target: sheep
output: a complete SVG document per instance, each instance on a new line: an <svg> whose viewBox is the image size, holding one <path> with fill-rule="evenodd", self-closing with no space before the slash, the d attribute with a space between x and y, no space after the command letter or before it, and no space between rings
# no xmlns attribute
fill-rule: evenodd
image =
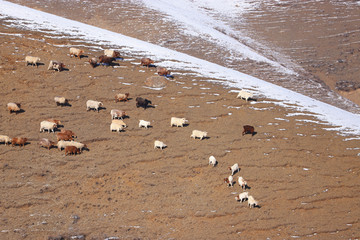
<svg viewBox="0 0 360 240"><path fill-rule="evenodd" d="M248 133L252 134L252 136L255 134L254 127L249 125L245 125L244 124L243 129L242 135L248 134Z"/></svg>
<svg viewBox="0 0 360 240"><path fill-rule="evenodd" d="M212 165L214 168L217 163L217 161L215 157L214 156L210 156L209 159L209 165Z"/></svg>
<svg viewBox="0 0 360 240"><path fill-rule="evenodd" d="M64 147L64 150L66 146L70 146L71 141L70 143L70 141L66 141L60 140L59 142L58 140L57 146L59 151L61 151Z"/></svg>
<svg viewBox="0 0 360 240"><path fill-rule="evenodd" d="M70 57L74 56L75 57L79 57L77 58L81 59L81 57L84 52L83 50L76 48L72 48L74 47L70 48Z"/></svg>
<svg viewBox="0 0 360 240"><path fill-rule="evenodd" d="M149 58L142 58L141 61L141 65L144 66L148 67L155 62Z"/></svg>
<svg viewBox="0 0 360 240"><path fill-rule="evenodd" d="M110 130L111 132L113 131L117 131L119 133L121 133L119 132L123 130L123 129L122 125L112 122L110 126Z"/></svg>
<svg viewBox="0 0 360 240"><path fill-rule="evenodd" d="M94 68L98 65L98 61L97 58L94 57L89 60L90 65Z"/></svg>
<svg viewBox="0 0 360 240"><path fill-rule="evenodd" d="M75 154L73 155L80 154L80 149L74 146L66 146L65 149L65 156L71 154Z"/></svg>
<svg viewBox="0 0 360 240"><path fill-rule="evenodd" d="M26 62L25 66L28 66L29 64L34 65L37 67L38 67L38 63L39 65L41 59L39 57L27 56L25 58L25 62Z"/></svg>
<svg viewBox="0 0 360 240"><path fill-rule="evenodd" d="M236 163L232 166L227 168L230 170L231 170L232 174L231 174L233 177L234 173L235 173L239 171L240 170L239 167L238 163Z"/></svg>
<svg viewBox="0 0 360 240"><path fill-rule="evenodd" d="M88 100L86 103L87 109L88 112L91 109L97 110L98 113L99 111L100 106L103 106L102 102L92 100Z"/></svg>
<svg viewBox="0 0 360 240"><path fill-rule="evenodd" d="M58 107L59 106L65 106L69 104L67 99L65 97L61 97L58 96L54 97L54 100Z"/></svg>
<svg viewBox="0 0 360 240"><path fill-rule="evenodd" d="M12 144L12 146L19 145L21 148L21 146L25 146L26 142L27 142L27 138L13 138L11 142Z"/></svg>
<svg viewBox="0 0 360 240"><path fill-rule="evenodd" d="M243 90L242 90L238 93L237 98L246 99L244 100L248 101L248 99L253 97L253 94L245 91Z"/></svg>
<svg viewBox="0 0 360 240"><path fill-rule="evenodd" d="M69 141L67 146L74 146L80 149L81 151L85 148L87 148L87 145L86 144L74 141Z"/></svg>
<svg viewBox="0 0 360 240"><path fill-rule="evenodd" d="M170 71L163 67L157 67L157 74L161 76L166 76L170 75Z"/></svg>
<svg viewBox="0 0 360 240"><path fill-rule="evenodd" d="M119 118L124 119L122 118L126 116L126 112L121 110L116 109L112 109L110 113L113 120L114 119Z"/></svg>
<svg viewBox="0 0 360 240"><path fill-rule="evenodd" d="M119 93L115 95L115 102L126 101L128 101L129 93L124 93L126 94L120 93Z"/></svg>
<svg viewBox="0 0 360 240"><path fill-rule="evenodd" d="M149 104L153 104L152 103L150 100L139 97L137 97L136 100L136 106L137 108L142 107L144 108L144 111L148 106Z"/></svg>
<svg viewBox="0 0 360 240"><path fill-rule="evenodd" d="M231 187L229 186L233 187L233 177L231 175L227 178L224 178L224 182L227 183L228 187Z"/></svg>
<svg viewBox="0 0 360 240"><path fill-rule="evenodd" d="M48 70L57 70L59 72L63 70L64 70L65 66L62 62L57 61L53 60L51 60L48 67Z"/></svg>
<svg viewBox="0 0 360 240"><path fill-rule="evenodd" d="M57 138L57 141L63 140L64 141L72 141L73 139L73 137L72 136L65 133L60 133L62 132L56 134Z"/></svg>
<svg viewBox="0 0 360 240"><path fill-rule="evenodd" d="M238 201L242 202L247 200L249 196L248 193L249 192L243 192L241 193L237 196L235 198L236 201Z"/></svg>
<svg viewBox="0 0 360 240"><path fill-rule="evenodd" d="M5 135L0 135L0 142L4 142L5 145L9 145L7 144L11 143L11 138Z"/></svg>
<svg viewBox="0 0 360 240"><path fill-rule="evenodd" d="M243 177L239 176L238 179L239 187L240 185L242 189L246 190L247 187L248 189L247 183L248 182L244 180Z"/></svg>
<svg viewBox="0 0 360 240"><path fill-rule="evenodd" d="M51 132L49 131L55 132L55 130L57 126L57 124L53 122L46 121L42 121L40 124L40 132L42 132L46 130L48 131L49 134Z"/></svg>
<svg viewBox="0 0 360 240"><path fill-rule="evenodd" d="M189 121L184 118L182 118L172 117L171 120L171 127L174 125L178 127L181 126L182 128L184 124L188 122Z"/></svg>
<svg viewBox="0 0 360 240"><path fill-rule="evenodd" d="M147 129L150 125L151 124L150 121L140 120L139 123L139 128L143 127Z"/></svg>
<svg viewBox="0 0 360 240"><path fill-rule="evenodd" d="M43 147L47 148L49 151L51 147L56 145L55 144L55 143L46 138L41 138L38 143L40 145Z"/></svg>
<svg viewBox="0 0 360 240"><path fill-rule="evenodd" d="M158 148L162 149L167 147L166 143L165 145L164 142L157 140L155 140L154 145L154 149L157 148Z"/></svg>
<svg viewBox="0 0 360 240"><path fill-rule="evenodd" d="M112 62L115 61L115 58L104 56L106 55L101 55L99 58L99 62L100 64L103 63L103 65L112 65Z"/></svg>
<svg viewBox="0 0 360 240"><path fill-rule="evenodd" d="M113 123L120 125L124 128L128 127L127 126L126 124L123 120L117 119L113 119L112 122Z"/></svg>
<svg viewBox="0 0 360 240"><path fill-rule="evenodd" d="M104 55L108 57L115 58L119 58L121 57L119 52L114 50L106 49L104 51Z"/></svg>
<svg viewBox="0 0 360 240"><path fill-rule="evenodd" d="M12 112L15 112L16 114L21 111L20 107L22 106L18 103L15 103L11 102L7 104L7 108L11 115Z"/></svg>
<svg viewBox="0 0 360 240"><path fill-rule="evenodd" d="M61 129L61 133L62 133L66 134L75 138L77 137L75 133L73 131L69 130Z"/></svg>
<svg viewBox="0 0 360 240"><path fill-rule="evenodd" d="M258 202L252 197L254 196L248 196L248 206L251 208L259 207Z"/></svg>
<svg viewBox="0 0 360 240"><path fill-rule="evenodd" d="M193 134L189 137L196 139L196 138L200 138L202 140L203 138L207 138L207 132L198 130L193 130L192 133Z"/></svg>
<svg viewBox="0 0 360 240"><path fill-rule="evenodd" d="M57 128L60 124L61 126L61 121L56 119L46 119L45 121L51 122L56 124Z"/></svg>

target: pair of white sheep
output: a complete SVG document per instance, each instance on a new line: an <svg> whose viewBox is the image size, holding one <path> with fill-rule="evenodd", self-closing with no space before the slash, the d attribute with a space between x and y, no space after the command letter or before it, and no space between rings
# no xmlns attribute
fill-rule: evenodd
<svg viewBox="0 0 360 240"><path fill-rule="evenodd" d="M253 196L249 195L249 193L247 192L243 192L241 193L237 196L235 198L236 201L238 201L242 202L248 200L248 206L251 208L259 207L258 203L259 202L255 200Z"/></svg>

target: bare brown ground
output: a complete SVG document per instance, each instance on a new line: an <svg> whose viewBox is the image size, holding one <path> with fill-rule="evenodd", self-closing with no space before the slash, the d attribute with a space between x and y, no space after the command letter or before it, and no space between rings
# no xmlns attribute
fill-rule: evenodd
<svg viewBox="0 0 360 240"><path fill-rule="evenodd" d="M88 58L77 59L68 57L68 47L54 47L73 43L68 41L48 38L38 33L9 28L2 23L0 31L0 100L2 104L0 111L0 134L16 137L27 137L31 141L23 148L0 145L0 239L47 239L58 236L69 238L83 235L85 239L104 239L110 237L125 239L288 239L298 236L302 239L354 239L359 237L359 199L360 195L358 141L348 140L334 132L325 130L309 116L286 116L292 111L264 102L268 99L258 98L256 104L235 98L236 93L200 78L174 73L175 79L169 81L167 87L159 91L143 87L144 79L154 75L154 69L146 69L136 64L140 60L125 56L119 67L99 67L92 69L86 62ZM61 120L65 129L72 129L78 136L78 141L87 143L89 150L77 156L66 156L55 148L48 150L37 145L37 140L43 136L56 141L54 133L39 133L40 121L52 117ZM226 167L238 162L242 170L233 177L243 176L251 188L247 191L259 201L260 208L249 209L246 203L235 202L234 196L242 191L238 185L228 189L222 179L230 174ZM125 121L129 127L122 133L109 132L110 112L113 108L125 110L129 116ZM48 62L55 59L63 61L69 70L60 73L46 70ZM98 112L86 111L85 102L89 99L102 101L105 108ZM135 107L136 96L146 97L153 102L154 107L145 110ZM189 119L189 125L183 128L169 127L172 115ZM37 67L25 66L24 59L26 55L40 56L44 65ZM7 102L21 102L24 113L8 114L5 106ZM208 131L209 138L201 141L189 138L193 129ZM52 98L60 95L70 98L71 107L57 107ZM114 103L113 96L118 92L129 92L132 99L128 102ZM258 134L240 136L244 124L254 125ZM163 150L152 148L155 139L163 140L169 146ZM150 120L153 127L148 129L137 128L139 119ZM89 46L84 48L87 57L102 55ZM215 167L208 166L208 158L212 154L220 163Z"/></svg>

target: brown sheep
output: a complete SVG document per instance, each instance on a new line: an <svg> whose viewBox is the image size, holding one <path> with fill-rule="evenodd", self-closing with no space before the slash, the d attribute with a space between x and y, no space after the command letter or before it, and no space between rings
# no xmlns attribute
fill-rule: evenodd
<svg viewBox="0 0 360 240"><path fill-rule="evenodd" d="M91 58L89 61L89 62L92 67L93 68L94 68L98 65L98 61L97 58L93 57L95 58Z"/></svg>
<svg viewBox="0 0 360 240"><path fill-rule="evenodd" d="M254 127L249 125L245 125L244 124L243 129L242 135L248 134L248 133L252 134L252 136L255 134Z"/></svg>
<svg viewBox="0 0 360 240"><path fill-rule="evenodd" d="M19 145L21 148L21 146L25 146L26 142L27 142L27 138L13 138L11 142L12 144L12 146Z"/></svg>
<svg viewBox="0 0 360 240"><path fill-rule="evenodd" d="M148 67L155 62L149 58L142 58L141 61L141 65L144 66Z"/></svg>
<svg viewBox="0 0 360 240"><path fill-rule="evenodd" d="M79 154L80 154L80 149L74 146L66 146L65 149L65 155L72 154L76 154L74 155Z"/></svg>
<svg viewBox="0 0 360 240"><path fill-rule="evenodd" d="M163 67L157 67L157 74L161 76L165 76L170 75L170 71Z"/></svg>
<svg viewBox="0 0 360 240"><path fill-rule="evenodd" d="M104 56L106 55L101 55L99 58L99 63L104 63L106 65L110 65L110 67L113 63L114 60L115 62L115 58Z"/></svg>
<svg viewBox="0 0 360 240"><path fill-rule="evenodd" d="M64 141L72 141L73 139L74 138L70 135L63 133L59 133L55 134L57 135L57 141L63 140Z"/></svg>
<svg viewBox="0 0 360 240"><path fill-rule="evenodd" d="M77 136L73 131L69 130L61 129L61 133L63 133L73 137L76 138Z"/></svg>

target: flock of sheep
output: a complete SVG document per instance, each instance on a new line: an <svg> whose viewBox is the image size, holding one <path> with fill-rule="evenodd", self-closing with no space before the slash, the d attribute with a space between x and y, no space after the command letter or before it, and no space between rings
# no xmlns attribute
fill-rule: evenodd
<svg viewBox="0 0 360 240"><path fill-rule="evenodd" d="M74 141L76 134L70 130L61 129L61 131L56 134L58 143L56 144L45 137L39 140L39 145L49 149L55 145L60 150L65 149L65 155L72 154L80 154L82 150L87 148L86 144ZM92 58L88 61L93 68L99 65L112 65L120 56L119 52L112 50L104 50L104 54L98 58ZM127 113L113 108L110 113L112 120L110 127L111 132L116 131L120 133L127 126L123 120ZM40 132L46 131L55 133L61 122L55 119L48 119L40 122ZM0 142L7 144L26 146L27 138L11 138L4 135L0 135ZM248 200L248 204L250 208L259 206L257 202L248 192L243 192L234 198L242 202ZM223 179L231 188L234 184L233 179L233 175L241 169L237 163L230 167L231 173L230 177ZM92 100L86 101L86 110L88 111L92 109L99 112L103 102ZM182 127L189 122L184 118L172 117L170 120L170 126ZM51 60L47 69L60 71L64 70L65 66L62 62ZM136 99L136 107L142 107L145 109L152 104L150 100L138 97ZM195 139L198 138L201 140L207 137L208 132L197 130L193 130L190 137ZM38 66L41 60L39 57L25 56L26 65L33 65ZM19 103L9 102L7 106L8 111L17 113L22 111ZM53 99L58 106L66 106L70 104L65 97L57 96ZM124 101L129 101L129 93L119 93L115 95L115 102ZM242 98L247 101L253 97L252 93L241 90L236 98ZM80 59L84 51L76 48L70 48L70 57L74 56ZM165 68L161 67L157 67L157 73L161 76L169 76L170 72ZM244 125L243 135L249 133L254 135L254 126ZM163 149L167 147L165 143L156 139L154 142L154 149L157 148ZM248 188L247 183L240 175L237 181L244 191ZM140 65L148 67L155 62L148 58L143 58ZM150 125L150 121L139 120L139 128L143 128L147 129ZM217 161L214 156L210 156L208 165L217 166Z"/></svg>

